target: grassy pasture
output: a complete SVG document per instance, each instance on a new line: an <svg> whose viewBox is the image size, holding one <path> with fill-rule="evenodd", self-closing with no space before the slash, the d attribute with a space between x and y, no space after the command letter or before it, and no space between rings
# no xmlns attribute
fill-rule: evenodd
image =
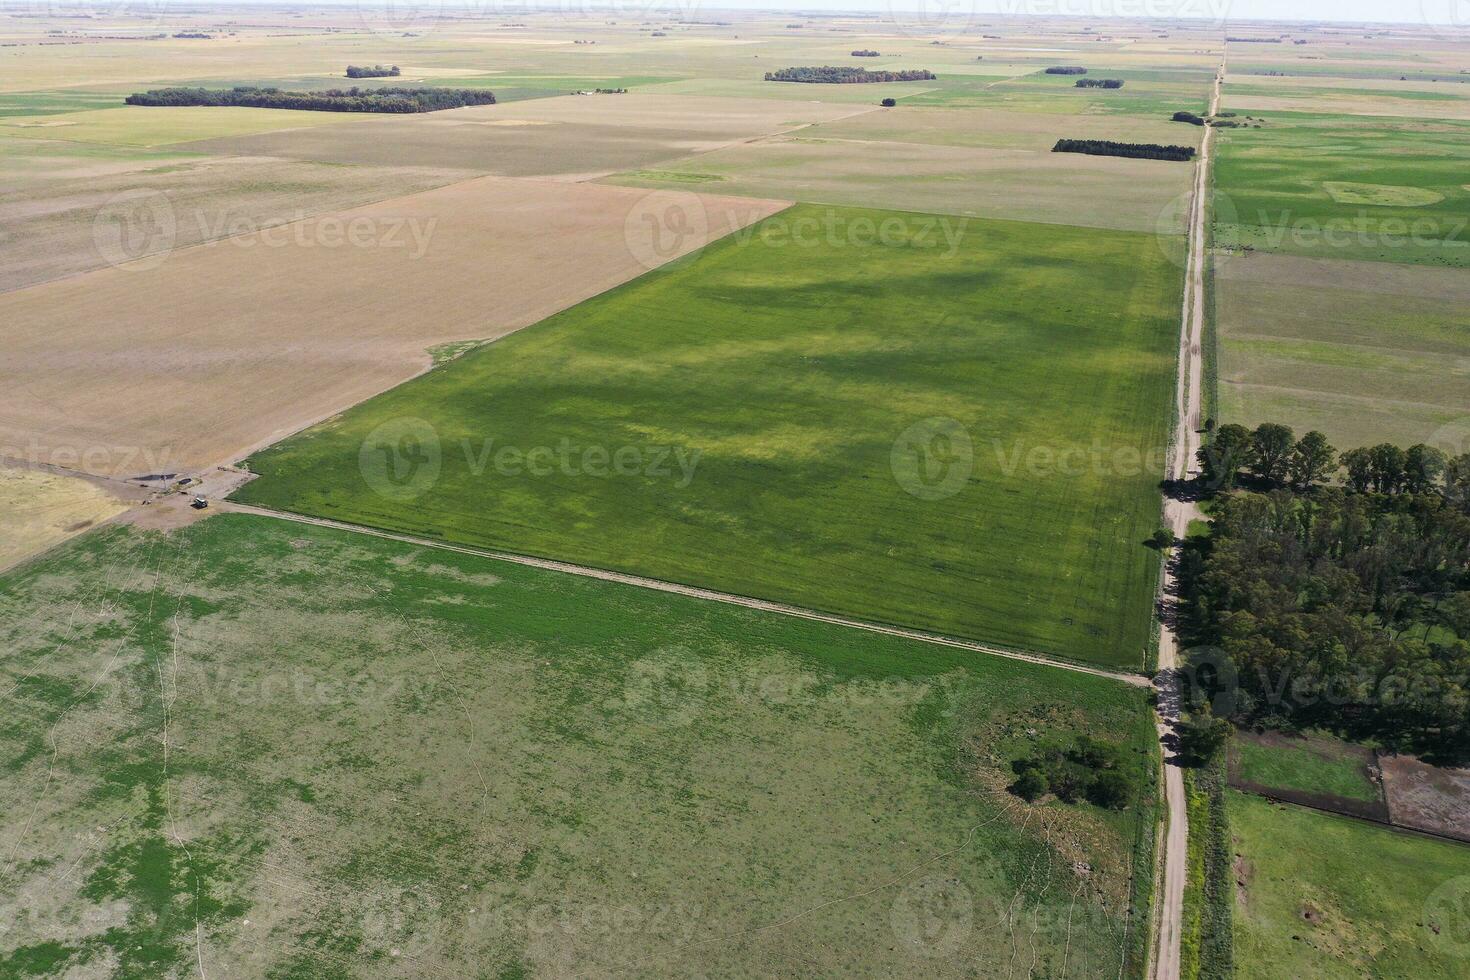
<svg viewBox="0 0 1470 980"><path fill-rule="evenodd" d="M1000 963L1051 975L1140 976L1144 912L1128 912L1151 880L1155 739L1143 692L1114 682L747 610L275 520L223 514L167 536L122 527L88 535L0 582L0 673L9 704L0 726L0 805L11 818L0 829L0 973L147 977L187 973L292 977L842 974L972 976ZM1037 738L1068 740L1079 730L1121 744L1143 782L1143 796L1122 812L1053 803L1028 806L1005 791L1011 761L1030 754Z"/></svg>
<svg viewBox="0 0 1470 980"><path fill-rule="evenodd" d="M1126 83L1121 89L1109 90L1076 87L1077 76L1048 75L1039 67L1029 74L998 80L974 77L940 78L927 92L902 99L902 104L920 106L998 108L1026 112L1071 115L1100 113L1105 114L1150 115L1166 119L1177 110L1200 112L1207 110L1211 77L1209 70L1182 72L1157 72L1144 69L1092 67L1087 78L1120 78ZM1079 54L1058 55L1058 63L1087 63Z"/></svg>
<svg viewBox="0 0 1470 980"><path fill-rule="evenodd" d="M696 261L650 275L471 354L250 458L261 478L242 491L254 503L605 567L1045 651L1080 660L1138 668L1148 637L1156 556L1141 544L1157 524L1157 480L1168 421L1160 411L1172 383L1180 276L1151 236L1022 223L948 220L889 212L797 207L707 248ZM382 423L425 419L443 448L433 491L405 501L376 493L358 466L364 442ZM537 475L491 462L505 446L521 452L564 444L610 454L663 452L663 472L603 474L574 462ZM927 481L945 481L942 498L928 497ZM683 472L669 449L697 459Z"/></svg>
<svg viewBox="0 0 1470 980"><path fill-rule="evenodd" d="M1465 187L1464 158L1470 150L1470 122L1272 111L1264 128L1220 130L1215 172L1215 240L1218 245L1329 258L1342 258L1470 268L1470 192ZM1373 194L1342 194L1356 186L1373 188Z"/></svg>
<svg viewBox="0 0 1470 980"><path fill-rule="evenodd" d="M1364 764L1367 750L1326 738L1293 739L1279 738L1261 739L1241 735L1230 744L1237 777L1259 786L1315 794L1328 794L1366 802L1381 801L1382 794L1378 786L1369 778Z"/></svg>
<svg viewBox="0 0 1470 980"><path fill-rule="evenodd" d="M1234 963L1238 976L1308 980L1370 976L1454 976L1463 973L1467 925L1463 910L1465 887L1470 881L1470 847L1399 833L1366 822L1268 802L1252 795L1230 792L1229 810L1237 857L1236 876L1246 884L1237 890Z"/></svg>
<svg viewBox="0 0 1470 980"><path fill-rule="evenodd" d="M1223 419L1253 426L1263 421L1282 421L1301 431L1319 428L1341 449L1387 441L1408 445L1428 439L1460 453L1470 448L1459 443L1470 437L1470 396L1465 385L1470 341L1463 314L1470 292L1459 270L1259 254L1216 257L1216 281L1220 408Z"/></svg>

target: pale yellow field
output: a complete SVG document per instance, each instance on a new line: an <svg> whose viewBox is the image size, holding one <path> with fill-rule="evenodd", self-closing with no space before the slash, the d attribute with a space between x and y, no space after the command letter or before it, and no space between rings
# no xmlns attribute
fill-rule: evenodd
<svg viewBox="0 0 1470 980"><path fill-rule="evenodd" d="M0 528L0 570L43 552L71 536L121 513L129 504L104 488L84 478L62 476L42 471L0 465Z"/></svg>
<svg viewBox="0 0 1470 980"><path fill-rule="evenodd" d="M19 116L0 119L0 132L6 135L151 147L211 138L306 128L320 125L361 123L365 114L242 107L177 106L159 107L122 105L117 108L66 113L50 116Z"/></svg>
<svg viewBox="0 0 1470 980"><path fill-rule="evenodd" d="M634 189L544 181L483 178L192 248L157 252L128 264L0 295L0 435L0 445L38 446L29 457L114 476L181 470L231 460L411 377L431 364L426 348L447 342L498 337L588 298L784 206L784 202L738 198L653 195ZM140 234L157 225L136 221Z"/></svg>

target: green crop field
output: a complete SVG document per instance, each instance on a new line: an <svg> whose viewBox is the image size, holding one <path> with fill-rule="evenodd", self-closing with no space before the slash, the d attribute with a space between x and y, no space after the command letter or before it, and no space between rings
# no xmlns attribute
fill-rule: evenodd
<svg viewBox="0 0 1470 980"><path fill-rule="evenodd" d="M1470 928L1463 909L1470 890L1470 847L1396 832L1366 822L1268 802L1252 795L1229 793L1230 820L1237 854L1236 875L1240 881L1234 917L1236 975L1267 980L1312 980L1357 977L1446 977L1463 975Z"/></svg>
<svg viewBox="0 0 1470 980"><path fill-rule="evenodd" d="M1215 244L1327 258L1357 259L1470 268L1470 191L1466 187L1464 160L1470 149L1470 122L1271 111L1263 128L1220 130L1215 175Z"/></svg>
<svg viewBox="0 0 1470 980"><path fill-rule="evenodd" d="M970 976L978 963L1058 976L1139 975L1153 843L1156 747L1144 692L1116 682L735 607L268 518L225 514L168 535L122 527L93 532L0 580L0 760L0 974L273 976L832 975L860 967L877 975ZM1012 761L1082 731L1120 745L1141 793L1122 811L1052 802L1030 806L1005 791Z"/></svg>
<svg viewBox="0 0 1470 980"><path fill-rule="evenodd" d="M546 556L1135 669L1143 665L1158 556L1143 544L1158 522L1157 482L1166 438L1180 287L1178 271L1151 235L802 206L719 242L694 261L661 270L473 353L250 458L260 477L241 492L248 502L478 545ZM433 452L432 470L412 468L423 452Z"/></svg>

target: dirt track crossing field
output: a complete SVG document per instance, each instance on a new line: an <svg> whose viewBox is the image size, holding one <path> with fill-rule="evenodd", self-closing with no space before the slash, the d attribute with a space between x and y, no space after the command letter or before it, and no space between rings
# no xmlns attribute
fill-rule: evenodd
<svg viewBox="0 0 1470 980"><path fill-rule="evenodd" d="M781 202L689 195L539 181L484 178L172 253L132 249L143 256L130 264L0 295L0 344L8 353L0 369L0 454L116 477L179 470L230 460L412 377L431 364L425 348L449 342L495 338L590 297L784 206ZM166 227L168 215L149 211L158 199L145 196L118 235Z"/></svg>

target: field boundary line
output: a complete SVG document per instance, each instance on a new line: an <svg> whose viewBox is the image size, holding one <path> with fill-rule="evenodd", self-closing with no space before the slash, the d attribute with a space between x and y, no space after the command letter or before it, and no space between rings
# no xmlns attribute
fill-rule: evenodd
<svg viewBox="0 0 1470 980"><path fill-rule="evenodd" d="M463 545L331 519L298 514L245 504L226 501L218 505L223 512L260 516L368 535L415 545L643 588L886 635L1115 680L1140 688L1152 688L1152 681L1143 675L1110 670L1027 652L1019 651L912 629L859 620L788 604L561 561Z"/></svg>

